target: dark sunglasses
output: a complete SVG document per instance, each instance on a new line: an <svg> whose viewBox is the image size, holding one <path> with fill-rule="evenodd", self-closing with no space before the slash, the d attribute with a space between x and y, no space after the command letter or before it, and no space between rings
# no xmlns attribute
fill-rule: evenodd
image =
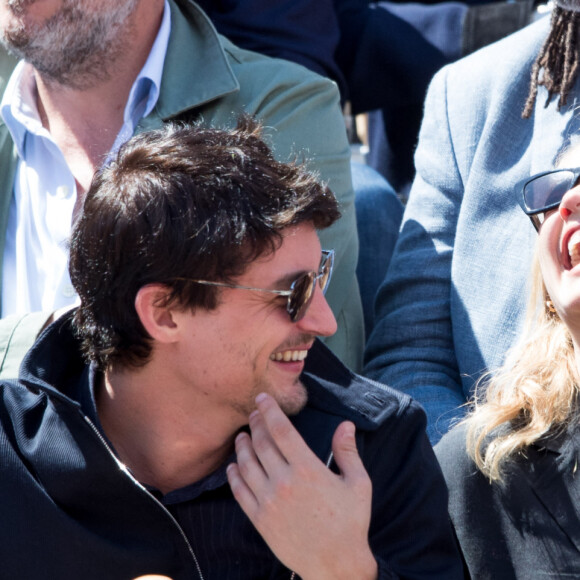
<svg viewBox="0 0 580 580"><path fill-rule="evenodd" d="M321 261L318 272L311 271L303 274L293 281L289 290L276 290L259 288L197 279L181 278L175 279L206 285L235 289L241 289L254 291L265 292L287 297L287 303L286 308L292 322L297 322L304 317L312 301L314 294L317 280L323 294L325 294L331 277L334 263L334 250L323 250Z"/></svg>
<svg viewBox="0 0 580 580"><path fill-rule="evenodd" d="M530 218L537 232L544 221L546 212L559 206L564 195L575 186L580 174L580 167L571 169L557 169L540 173L519 182L516 188L519 203L523 210Z"/></svg>

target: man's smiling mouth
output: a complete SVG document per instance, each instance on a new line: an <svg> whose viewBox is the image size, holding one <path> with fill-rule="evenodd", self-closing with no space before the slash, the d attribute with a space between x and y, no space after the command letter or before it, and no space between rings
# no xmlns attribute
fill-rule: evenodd
<svg viewBox="0 0 580 580"><path fill-rule="evenodd" d="M308 350L287 350L280 352L274 353L270 355L270 360L281 362L279 361L288 362L301 361L305 359L308 353Z"/></svg>

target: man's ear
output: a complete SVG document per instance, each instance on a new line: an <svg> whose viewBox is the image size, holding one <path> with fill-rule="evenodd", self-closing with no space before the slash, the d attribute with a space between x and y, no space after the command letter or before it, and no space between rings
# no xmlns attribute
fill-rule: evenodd
<svg viewBox="0 0 580 580"><path fill-rule="evenodd" d="M174 315L175 309L174 305L167 304L167 297L171 291L167 286L160 284L149 284L139 289L135 299L135 307L141 322L146 330L153 339L163 343L170 343L175 341L179 330Z"/></svg>

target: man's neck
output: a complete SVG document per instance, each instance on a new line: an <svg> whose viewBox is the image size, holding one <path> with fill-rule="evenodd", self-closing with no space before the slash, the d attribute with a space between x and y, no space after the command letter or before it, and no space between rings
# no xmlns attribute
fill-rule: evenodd
<svg viewBox="0 0 580 580"><path fill-rule="evenodd" d="M234 450L233 441L241 425L237 424L228 417L204 407L203 396L195 402L191 390L174 389L166 374L140 369L135 371L107 372L101 384L97 387L96 398L99 419L105 433L113 445L121 460L141 483L150 485L165 493L196 482L218 469Z"/></svg>
<svg viewBox="0 0 580 580"><path fill-rule="evenodd" d="M79 89L62 85L45 78L35 70L38 107L42 122L60 148L77 182L80 204L95 172L101 166L111 148L122 125L125 106L133 84L148 57L160 26L164 7L163 0L148 0L140 3L132 17L134 22L131 31L131 40L123 51L119 53L113 61L106 63L107 71L106 79L86 88Z"/></svg>

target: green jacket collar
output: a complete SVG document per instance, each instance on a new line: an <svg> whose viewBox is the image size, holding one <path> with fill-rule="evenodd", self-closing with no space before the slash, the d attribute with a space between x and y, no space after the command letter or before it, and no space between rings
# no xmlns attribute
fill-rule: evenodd
<svg viewBox="0 0 580 580"><path fill-rule="evenodd" d="M138 130L142 131L153 128L185 112L226 95L240 90L239 84L230 66L219 35L206 15L197 5L189 0L169 0L171 12L171 33L163 71L160 95L155 108L150 115L139 123Z"/></svg>

